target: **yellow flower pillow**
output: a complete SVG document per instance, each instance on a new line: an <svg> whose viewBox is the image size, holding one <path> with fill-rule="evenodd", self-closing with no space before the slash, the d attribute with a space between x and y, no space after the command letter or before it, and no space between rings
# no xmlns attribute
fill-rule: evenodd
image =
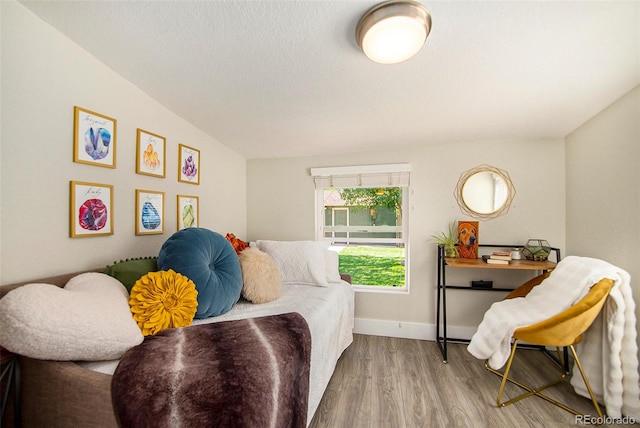
<svg viewBox="0 0 640 428"><path fill-rule="evenodd" d="M182 327L191 325L197 309L197 293L195 285L190 279L172 270L164 271L150 272L135 283L130 292L129 305L133 316L144 336L153 335L165 329Z"/></svg>

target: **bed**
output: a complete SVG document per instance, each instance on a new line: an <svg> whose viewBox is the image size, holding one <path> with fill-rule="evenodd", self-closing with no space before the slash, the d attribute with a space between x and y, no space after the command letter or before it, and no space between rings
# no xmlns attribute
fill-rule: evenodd
<svg viewBox="0 0 640 428"><path fill-rule="evenodd" d="M119 360L100 361L60 361L42 360L20 356L21 375L20 396L21 423L25 427L67 427L71 426L92 427L113 427L118 426L112 403L111 390L112 375L119 364ZM338 359L342 353L351 343L354 318L354 294L348 275L341 275L343 281L331 283L323 287L288 283L283 285L281 298L268 303L254 304L242 298L224 315L194 320L194 327L216 323L295 313L300 314L308 325L311 341L308 396L306 416L306 426L310 423L331 377ZM38 282L63 286L79 272L0 287L0 298L11 290L28 283ZM104 269L96 269L91 272L100 272Z"/></svg>

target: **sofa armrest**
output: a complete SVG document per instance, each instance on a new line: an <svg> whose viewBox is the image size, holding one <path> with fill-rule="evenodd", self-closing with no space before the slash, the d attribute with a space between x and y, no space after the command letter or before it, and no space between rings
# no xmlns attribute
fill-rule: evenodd
<svg viewBox="0 0 640 428"><path fill-rule="evenodd" d="M60 287L64 287L67 282L72 278L82 273L89 272L101 272L106 268L96 268L85 271L81 271L72 273L57 275L39 279L35 280L25 281L17 283L5 285L0 285L0 298L4 297L7 293L23 285L31 283L43 283L55 285Z"/></svg>
<svg viewBox="0 0 640 428"><path fill-rule="evenodd" d="M116 428L118 426L111 402L111 382L112 376L88 370L71 361L50 361L33 359L26 357L20 357L21 379L21 403L22 425L26 427L46 426L55 428L76 427Z"/></svg>
<svg viewBox="0 0 640 428"><path fill-rule="evenodd" d="M351 275L347 274L340 273L340 275L341 279L351 284L352 284L352 279Z"/></svg>

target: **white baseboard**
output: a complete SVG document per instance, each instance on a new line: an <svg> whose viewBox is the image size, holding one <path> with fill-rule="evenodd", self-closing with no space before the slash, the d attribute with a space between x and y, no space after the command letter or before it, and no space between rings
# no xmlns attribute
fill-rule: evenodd
<svg viewBox="0 0 640 428"><path fill-rule="evenodd" d="M436 337L436 328L434 324L429 324L410 322L355 318L354 333L368 335L392 337L425 340L435 341ZM447 336L463 339L470 339L476 330L476 327L452 326L447 326Z"/></svg>

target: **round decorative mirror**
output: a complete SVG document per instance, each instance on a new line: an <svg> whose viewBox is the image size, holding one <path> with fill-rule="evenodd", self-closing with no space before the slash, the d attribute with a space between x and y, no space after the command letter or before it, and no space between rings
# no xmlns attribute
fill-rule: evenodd
<svg viewBox="0 0 640 428"><path fill-rule="evenodd" d="M476 219L487 220L495 218L508 212L515 194L515 189L507 172L498 168L488 165L480 165L461 174L454 193L460 209L466 214Z"/></svg>

